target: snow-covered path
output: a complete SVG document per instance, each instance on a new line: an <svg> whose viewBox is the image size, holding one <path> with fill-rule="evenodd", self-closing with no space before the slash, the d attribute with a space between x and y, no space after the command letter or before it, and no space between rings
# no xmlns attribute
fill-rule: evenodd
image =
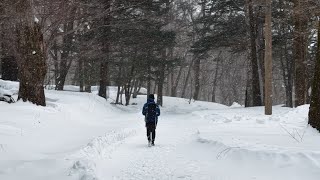
<svg viewBox="0 0 320 180"><path fill-rule="evenodd" d="M191 129L184 127L183 119L176 119L174 115L169 118L165 116L159 124L157 131L156 146L152 147L147 146L146 134L142 123L135 136L128 138L122 146L118 148L117 152L113 153L111 158L99 162L99 166L97 174L99 179L155 179L166 179L185 178L189 179L196 174L194 168L196 168L195 162L191 162L189 158L184 156L183 151L179 151L179 149L185 147L187 143L194 134L195 132ZM113 167L109 165L113 163Z"/></svg>
<svg viewBox="0 0 320 180"><path fill-rule="evenodd" d="M320 174L320 160L319 145L310 146L304 150L304 140L297 142L285 131L281 130L283 128L277 121L278 116L274 116L275 120L271 119L258 118L255 125L250 121L242 124L238 118L233 119L237 125L233 128L234 124L227 117L231 115L240 118L239 109L221 109L220 107L216 110L202 110L180 114L169 112L160 119L159 125L157 130L156 147L147 147L145 131L143 127L143 123L139 123L132 135L122 139L122 143L112 152L101 159L94 160L94 170L90 176L80 176L90 179L117 179L121 180L132 179L201 179L205 180L210 179L239 179L244 180L251 179L268 180L272 179L279 180L287 179L299 180L306 179L311 180L316 179ZM320 138L316 134L304 132L305 138ZM250 114L250 116L261 115L255 110L249 109L246 113ZM263 132L259 131L267 126L273 130ZM277 113L293 113L288 110L276 112ZM206 119L198 115L198 114L205 115ZM272 123L264 122L269 119ZM298 133L299 127L294 130ZM248 119L253 118L245 115ZM247 110L241 109L242 112Z"/></svg>

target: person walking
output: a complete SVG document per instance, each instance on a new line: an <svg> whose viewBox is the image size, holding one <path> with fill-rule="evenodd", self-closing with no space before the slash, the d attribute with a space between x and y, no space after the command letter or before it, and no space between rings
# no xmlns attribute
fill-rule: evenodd
<svg viewBox="0 0 320 180"><path fill-rule="evenodd" d="M158 116L160 116L160 110L159 106L155 103L154 99L154 94L151 94L148 96L147 103L145 103L142 110L142 114L145 116L145 120L147 132L148 145L150 146L154 146L154 143L156 135L156 129L158 121Z"/></svg>

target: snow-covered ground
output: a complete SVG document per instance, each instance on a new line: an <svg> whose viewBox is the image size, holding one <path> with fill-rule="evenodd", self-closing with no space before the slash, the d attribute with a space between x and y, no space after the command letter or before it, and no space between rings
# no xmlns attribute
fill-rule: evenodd
<svg viewBox="0 0 320 180"><path fill-rule="evenodd" d="M70 92L77 88L69 87L70 91L63 92L50 90L46 90L47 107L35 106L29 103L18 102L14 104L0 103L0 180L118 180L137 179L142 180L157 179L165 180L169 179L176 180L184 179L205 180L318 180L320 176L320 133L307 125L308 105L303 106L293 109L275 106L273 116L265 116L263 107L245 108L237 104L230 107L213 103L203 102L193 102L189 105L188 100L177 98L165 97L157 129L156 146L147 148L146 134L141 109L147 97L142 95L131 101L138 105L122 106L109 104L113 101L115 93L114 88L109 89L111 97L107 102L93 93ZM0 88L7 93L16 94L18 84L4 81L0 81Z"/></svg>

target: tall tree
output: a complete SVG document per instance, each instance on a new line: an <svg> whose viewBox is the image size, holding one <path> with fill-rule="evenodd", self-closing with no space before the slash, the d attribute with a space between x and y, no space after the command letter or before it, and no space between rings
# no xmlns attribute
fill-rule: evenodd
<svg viewBox="0 0 320 180"><path fill-rule="evenodd" d="M194 91L193 98L194 100L198 100L199 99L200 87L201 67L201 57L203 57L202 54L203 52L196 51L195 53L194 51ZM202 1L198 3L201 7L201 15L203 20L207 19L206 18L207 4L207 0L200 0ZM200 38L205 38L205 34L208 30L207 23L208 25L207 21L203 21L201 31L199 32Z"/></svg>
<svg viewBox="0 0 320 180"><path fill-rule="evenodd" d="M266 5L266 16L265 35L266 46L265 61L265 114L267 115L271 115L272 113L272 8L271 4L272 2L271 0L267 0Z"/></svg>
<svg viewBox="0 0 320 180"><path fill-rule="evenodd" d="M18 60L19 72L20 85L19 90L19 95L18 99L22 99L24 101L29 101L35 104L45 106L46 104L45 100L44 87L43 87L45 76L47 71L46 66L46 61L45 54L46 50L44 46L43 35L42 31L38 22L39 21L34 13L35 6L34 1L28 0L22 1L17 1L15 5L16 13L18 20L16 25L17 37L16 55Z"/></svg>
<svg viewBox="0 0 320 180"><path fill-rule="evenodd" d="M106 98L107 98L106 87L107 89L108 81L108 72L110 57L110 44L111 38L110 40L111 35L111 31L110 23L112 14L111 13L111 0L106 0L102 2L104 11L103 11L105 15L104 14L103 21L102 21L104 26L101 30L104 38L101 38L102 41L103 39L102 46L102 50L105 55L102 59L101 65L100 68L100 82L99 92L99 96Z"/></svg>
<svg viewBox="0 0 320 180"><path fill-rule="evenodd" d="M53 52L56 52L54 56L55 62L55 85L56 85L55 89L58 90L63 90L68 72L74 59L75 45L75 33L69 33L65 35L62 35L61 37L53 48L53 49L57 49ZM76 7L72 7L67 13L66 22L63 23L59 29L59 31L67 32L71 32L74 29L75 25L75 18L77 9Z"/></svg>
<svg viewBox="0 0 320 180"><path fill-rule="evenodd" d="M316 62L315 69L314 77L312 87L311 101L309 111L308 117L309 117L308 123L313 127L319 130L320 132L320 18L318 21L318 43L317 58Z"/></svg>
<svg viewBox="0 0 320 180"><path fill-rule="evenodd" d="M259 71L257 52L257 48L256 39L257 41L256 22L253 7L253 2L252 0L248 0L248 10L250 33L250 55L251 63L250 61L251 67L251 71L252 73L251 78L252 96L253 106L260 106L262 105L261 94L259 78L259 74L258 69Z"/></svg>
<svg viewBox="0 0 320 180"><path fill-rule="evenodd" d="M306 49L307 45L306 36L306 31L308 19L307 15L305 13L305 4L304 0L295 0L293 1L294 5L294 28L293 49L293 53L295 65L295 106L299 106L305 104L306 102L306 66L305 68L306 62Z"/></svg>

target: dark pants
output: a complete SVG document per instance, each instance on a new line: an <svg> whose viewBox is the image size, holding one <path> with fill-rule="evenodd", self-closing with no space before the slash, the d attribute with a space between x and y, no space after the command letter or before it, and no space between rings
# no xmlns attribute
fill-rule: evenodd
<svg viewBox="0 0 320 180"><path fill-rule="evenodd" d="M148 141L154 143L154 142L156 135L156 130L155 132L156 128L156 124L154 123L146 123L147 133L147 135Z"/></svg>

